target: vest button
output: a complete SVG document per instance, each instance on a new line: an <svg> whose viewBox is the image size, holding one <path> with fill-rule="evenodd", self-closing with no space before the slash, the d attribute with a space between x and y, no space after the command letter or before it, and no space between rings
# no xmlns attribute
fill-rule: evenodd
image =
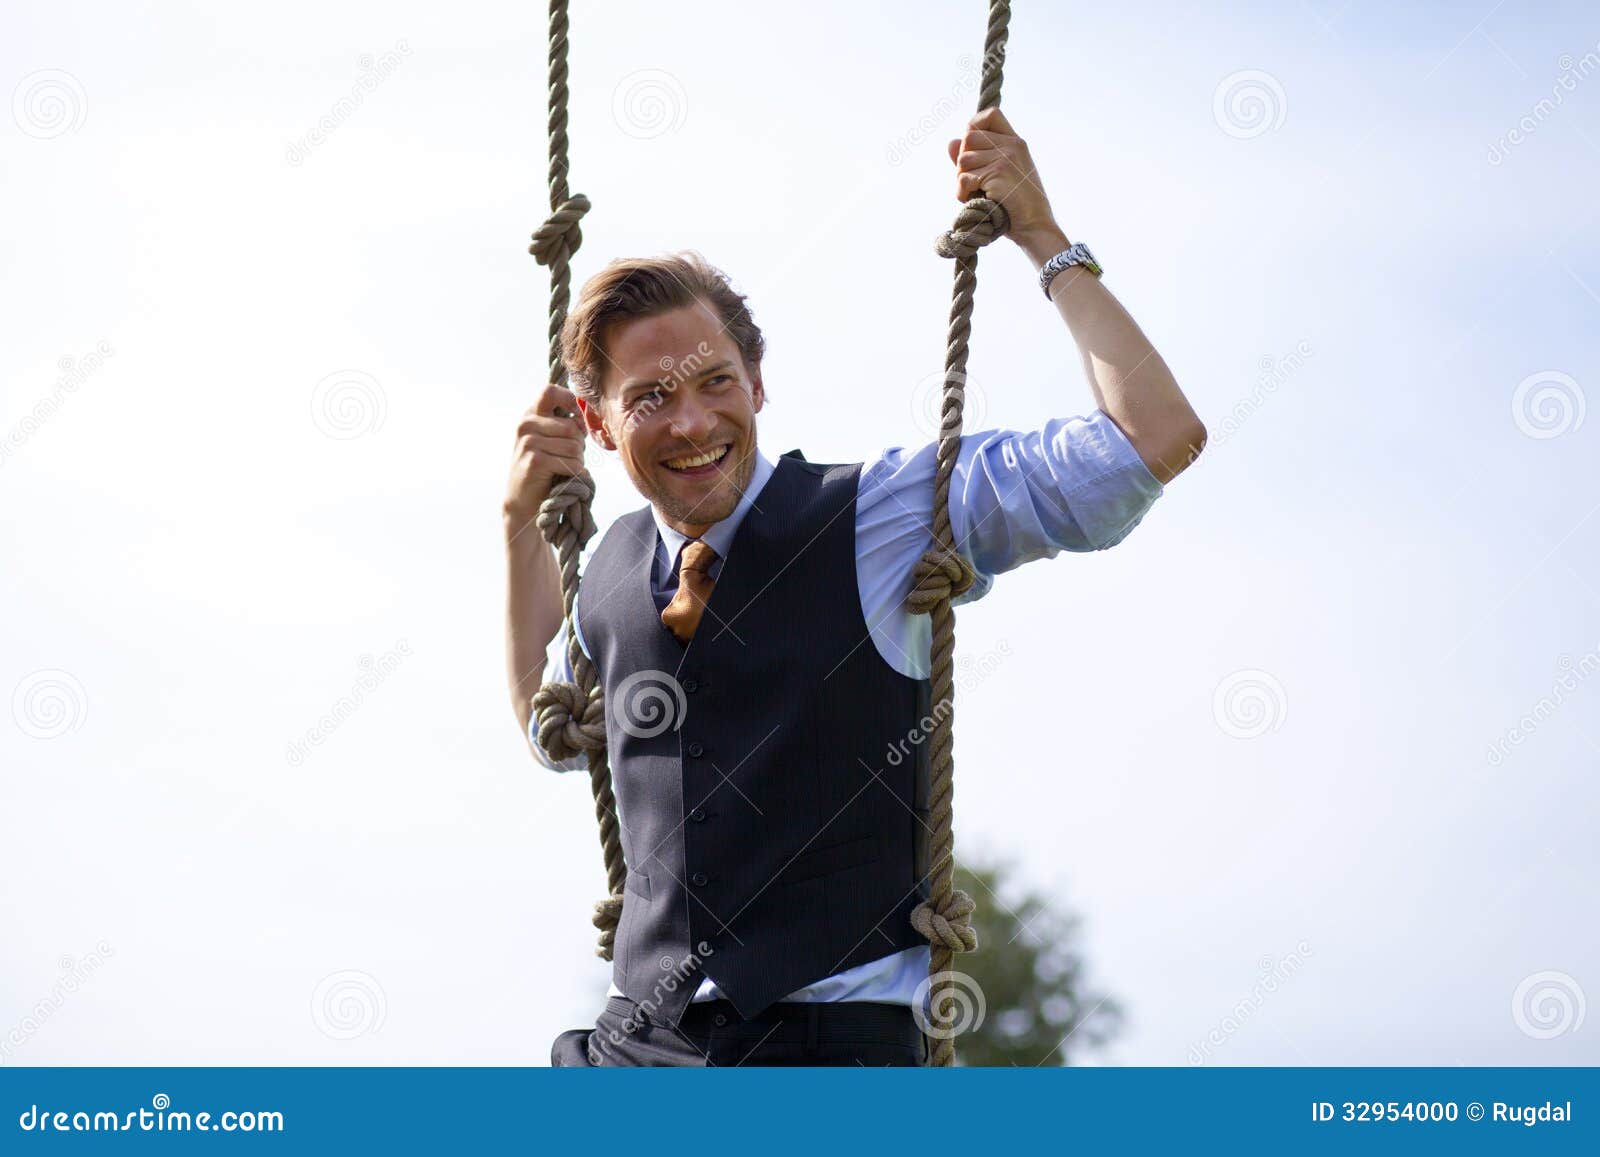
<svg viewBox="0 0 1600 1157"><path fill-rule="evenodd" d="M705 749L701 743L697 742L691 742L688 747L688 754L692 757L698 758L704 754Z"/></svg>
<svg viewBox="0 0 1600 1157"><path fill-rule="evenodd" d="M714 1023L718 1026L725 1026L728 1022L727 1014L717 1013L714 1017Z"/></svg>
<svg viewBox="0 0 1600 1157"><path fill-rule="evenodd" d="M694 678L686 678L681 685L684 691L691 694L697 692L699 684Z"/></svg>
<svg viewBox="0 0 1600 1157"><path fill-rule="evenodd" d="M708 878L706 874L702 872L697 872L691 878L693 884L697 886L705 886L708 882Z"/></svg>
<svg viewBox="0 0 1600 1157"><path fill-rule="evenodd" d="M706 812L701 808L695 807L689 814L689 819L695 822L703 822L707 817Z"/></svg>

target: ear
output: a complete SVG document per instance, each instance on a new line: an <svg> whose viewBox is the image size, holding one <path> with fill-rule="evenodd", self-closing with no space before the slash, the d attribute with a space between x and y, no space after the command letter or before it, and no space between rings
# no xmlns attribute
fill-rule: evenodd
<svg viewBox="0 0 1600 1157"><path fill-rule="evenodd" d="M753 412L759 413L764 405L764 389L759 369L751 374L752 384L752 394Z"/></svg>
<svg viewBox="0 0 1600 1157"><path fill-rule="evenodd" d="M605 424L603 416L596 407L592 406L586 399L578 398L577 402L588 432L603 448L614 451L618 448Z"/></svg>

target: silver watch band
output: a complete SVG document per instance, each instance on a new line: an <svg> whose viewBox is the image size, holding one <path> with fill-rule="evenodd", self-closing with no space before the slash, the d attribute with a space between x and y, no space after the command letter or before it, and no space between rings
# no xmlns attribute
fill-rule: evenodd
<svg viewBox="0 0 1600 1157"><path fill-rule="evenodd" d="M1049 259L1042 268L1040 278L1041 287L1047 299L1050 300L1050 285L1055 276L1067 268L1073 266L1081 266L1097 277L1101 276L1102 268L1087 246L1081 242L1076 243Z"/></svg>

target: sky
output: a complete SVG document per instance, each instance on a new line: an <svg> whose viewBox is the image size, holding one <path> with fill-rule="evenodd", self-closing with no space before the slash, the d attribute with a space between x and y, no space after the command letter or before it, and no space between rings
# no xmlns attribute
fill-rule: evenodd
<svg viewBox="0 0 1600 1157"><path fill-rule="evenodd" d="M545 212L545 10L540 4L93 4L8 4L0 40L0 197L0 693L0 1064L534 1064L560 1030L592 1024L608 980L587 917L604 884L586 778L544 771L519 734L505 686L502 500L516 421L545 379L546 272L525 251ZM1600 936L1594 916L1600 717L1600 403L1600 19L1589 4L1017 4L1002 99L1069 238L1085 241L1207 425L1211 443L1120 546L1023 566L958 614L957 656L1006 655L956 705L956 852L1009 854L1026 884L1078 916L1090 981L1128 1010L1122 1035L1083 1063L1122 1065L1600 1064ZM951 272L932 246L958 208L945 144L975 111L986 4L575 4L571 32L571 185L592 199L573 273L579 283L613 257L694 249L730 275L768 336L761 448L843 463L933 439L926 381L942 369ZM1002 241L980 257L966 429L1029 428L1095 408L1074 344L1019 248ZM642 504L618 463L590 446L600 525Z"/></svg>

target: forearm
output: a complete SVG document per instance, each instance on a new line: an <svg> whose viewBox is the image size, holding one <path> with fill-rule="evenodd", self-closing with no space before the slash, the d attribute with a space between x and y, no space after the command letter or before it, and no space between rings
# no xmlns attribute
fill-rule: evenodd
<svg viewBox="0 0 1600 1157"><path fill-rule="evenodd" d="M1205 443L1205 429L1161 356L1109 289L1091 272L1075 265L1056 275L1050 286L1051 300L1076 341L1097 405L1120 427L1157 479L1164 484L1189 464ZM1038 272L1049 258L1072 244L1063 231L1054 227L1014 238Z"/></svg>
<svg viewBox="0 0 1600 1157"><path fill-rule="evenodd" d="M559 567L554 550L531 520L519 520L508 514L504 517L508 560L506 638L509 689L513 706L524 737L528 734L532 698L543 680L547 649L560 627L563 617Z"/></svg>

